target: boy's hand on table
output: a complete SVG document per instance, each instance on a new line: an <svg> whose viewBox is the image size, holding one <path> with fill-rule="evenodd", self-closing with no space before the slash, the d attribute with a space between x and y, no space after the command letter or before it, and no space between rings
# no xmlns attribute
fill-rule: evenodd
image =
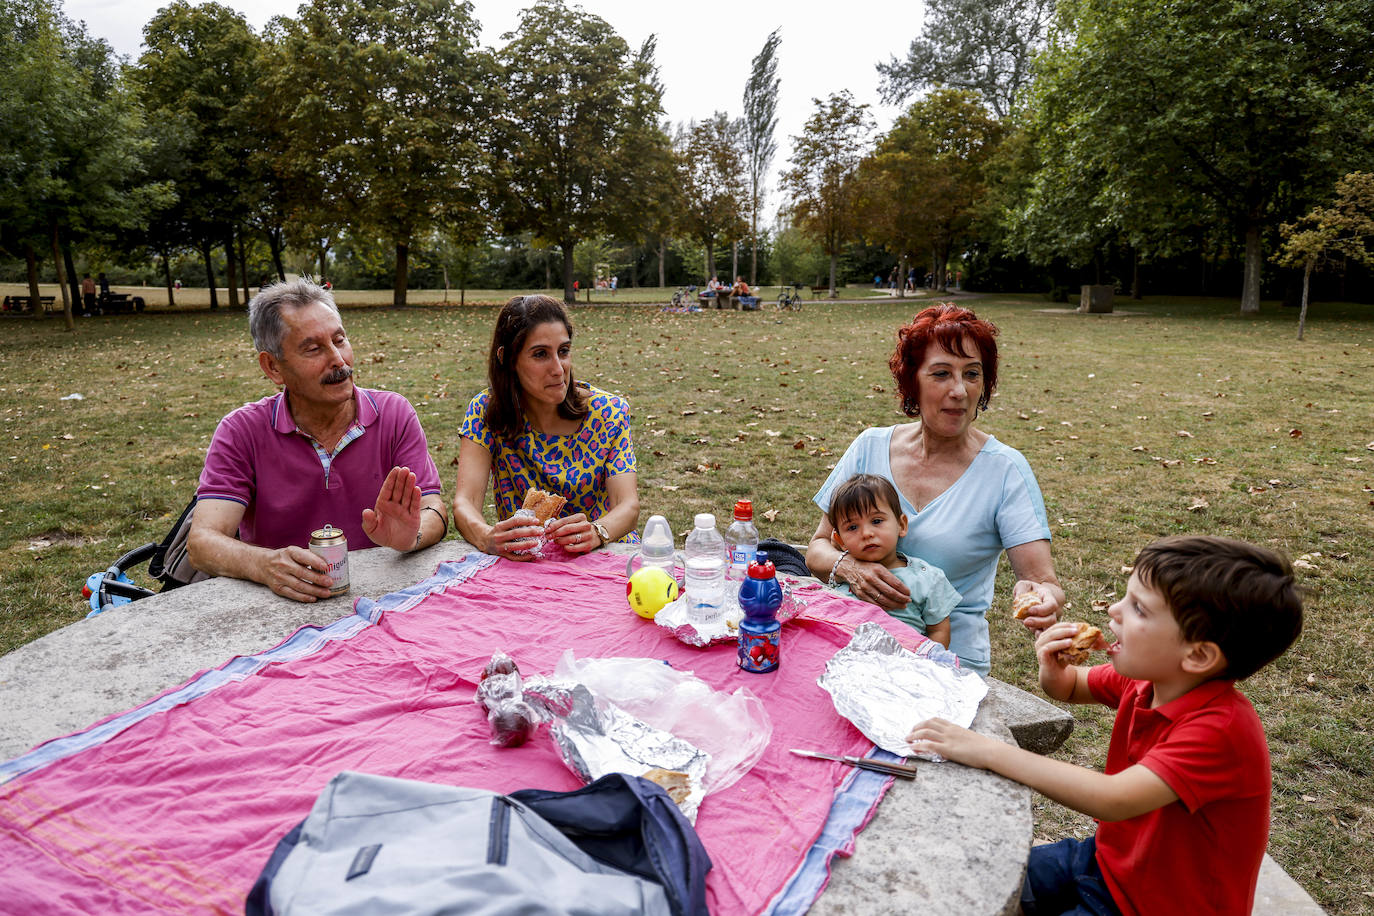
<svg viewBox="0 0 1374 916"><path fill-rule="evenodd" d="M908 744L913 752L938 754L944 758L970 766L987 769L992 753L1003 745L995 738L976 733L941 718L932 718L918 724L907 737Z"/></svg>

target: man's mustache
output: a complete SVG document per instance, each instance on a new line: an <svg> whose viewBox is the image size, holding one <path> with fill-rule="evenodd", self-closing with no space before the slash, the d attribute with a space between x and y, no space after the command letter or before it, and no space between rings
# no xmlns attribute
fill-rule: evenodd
<svg viewBox="0 0 1374 916"><path fill-rule="evenodd" d="M326 374L320 381L324 384L336 384L348 379L353 375L353 369L348 366L342 366Z"/></svg>

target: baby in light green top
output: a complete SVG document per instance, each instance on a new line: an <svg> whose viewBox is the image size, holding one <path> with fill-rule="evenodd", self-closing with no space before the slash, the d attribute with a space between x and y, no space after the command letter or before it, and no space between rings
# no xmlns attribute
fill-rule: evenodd
<svg viewBox="0 0 1374 916"><path fill-rule="evenodd" d="M948 649L950 639L949 615L962 599L942 571L918 558L908 558L897 551L898 540L907 533L908 519L900 510L900 499L891 482L877 475L857 474L836 488L827 516L832 528L831 540L837 548L861 560L880 563L895 574L909 589L910 601L906 606L888 612ZM840 594L852 594L848 584L831 584Z"/></svg>

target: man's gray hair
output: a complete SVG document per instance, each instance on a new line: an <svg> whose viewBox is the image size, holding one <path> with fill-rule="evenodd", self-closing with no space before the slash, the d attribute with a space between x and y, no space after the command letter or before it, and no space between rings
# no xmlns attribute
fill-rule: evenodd
<svg viewBox="0 0 1374 916"><path fill-rule="evenodd" d="M262 288L249 304L249 328L256 350L268 352L279 359L283 356L282 347L285 331L282 315L283 307L297 308L320 302L337 316L339 312L331 292L309 279L301 278L296 280L279 282Z"/></svg>

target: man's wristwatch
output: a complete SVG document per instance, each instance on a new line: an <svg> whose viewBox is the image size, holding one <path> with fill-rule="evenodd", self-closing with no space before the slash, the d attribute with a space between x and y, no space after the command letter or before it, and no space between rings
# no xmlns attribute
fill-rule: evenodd
<svg viewBox="0 0 1374 916"><path fill-rule="evenodd" d="M603 546L612 540L605 526L600 523L595 521L591 523L594 530L601 542L599 546Z"/></svg>

